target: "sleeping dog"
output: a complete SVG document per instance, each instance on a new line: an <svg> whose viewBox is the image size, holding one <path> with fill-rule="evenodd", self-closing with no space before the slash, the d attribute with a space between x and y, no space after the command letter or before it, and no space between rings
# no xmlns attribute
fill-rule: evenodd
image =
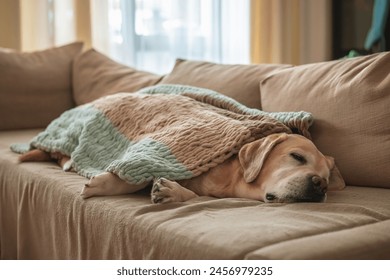
<svg viewBox="0 0 390 280"><path fill-rule="evenodd" d="M279 134L273 134L250 143L246 144L240 149L239 153L199 176L189 179L177 181L173 181L163 178L154 179L151 194L152 203L183 202L199 196L211 196L219 198L246 198L269 202L323 202L326 198L327 191L342 189L346 186L335 164L333 158L323 155L309 139L299 135L283 133ZM83 189L81 194L83 198L106 195L117 195L135 192L145 187L150 183L145 183L137 185L127 183L113 173L105 172L90 179ZM58 153L49 153L39 150L32 150L20 156L19 160L23 162L30 161L46 161L56 159L64 170L69 169L71 165L71 159Z"/></svg>

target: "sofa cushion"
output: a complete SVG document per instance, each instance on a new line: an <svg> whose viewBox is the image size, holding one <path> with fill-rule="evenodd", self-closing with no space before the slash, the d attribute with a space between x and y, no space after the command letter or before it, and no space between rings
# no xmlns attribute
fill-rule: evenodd
<svg viewBox="0 0 390 280"><path fill-rule="evenodd" d="M77 105L78 105L90 102L100 97L120 92L134 92L145 87L154 85L160 81L161 76L147 72L138 70L118 63L112 60L104 55L93 49L91 49L81 54L75 59L73 67L73 76L74 98Z"/></svg>
<svg viewBox="0 0 390 280"><path fill-rule="evenodd" d="M0 130L44 127L52 120L57 117L66 110L74 106L71 89L71 68L73 58L82 50L83 43L73 43L73 44L30 53L23 53L4 49L0 50Z"/></svg>
<svg viewBox="0 0 390 280"><path fill-rule="evenodd" d="M313 113L315 121L311 131L314 142L324 154L330 155L336 158L337 164L347 184L352 185L385 187L390 188L390 174L389 170L390 158L390 80L389 70L390 60L390 53L386 52L363 57L304 65L280 71L270 76L261 83L261 99L264 111L288 111L303 110Z"/></svg>
<svg viewBox="0 0 390 280"><path fill-rule="evenodd" d="M235 99L245 105L252 108L261 108L259 87L258 86L259 82L274 70L289 67L286 65L261 64L255 65L236 65L218 64L209 62L178 59L171 73L163 78L161 83L166 84L178 84L194 86L206 88L219 92Z"/></svg>

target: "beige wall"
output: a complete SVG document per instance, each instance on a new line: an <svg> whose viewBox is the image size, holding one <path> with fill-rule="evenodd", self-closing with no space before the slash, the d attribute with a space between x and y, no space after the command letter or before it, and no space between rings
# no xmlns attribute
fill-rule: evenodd
<svg viewBox="0 0 390 280"><path fill-rule="evenodd" d="M20 15L19 0L0 0L0 47L6 48L19 49L21 48L20 25Z"/></svg>

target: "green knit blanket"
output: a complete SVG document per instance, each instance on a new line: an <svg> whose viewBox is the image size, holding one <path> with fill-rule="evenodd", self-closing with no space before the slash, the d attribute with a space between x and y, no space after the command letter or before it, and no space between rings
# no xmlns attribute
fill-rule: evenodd
<svg viewBox="0 0 390 280"><path fill-rule="evenodd" d="M205 172L238 152L243 145L270 134L284 132L288 133L297 132L309 137L308 129L313 121L312 115L305 112L268 113L255 109L251 109L222 94L206 89L177 85L159 85L143 89L136 93L120 93L101 98L93 102L68 110L55 120L42 132L32 139L27 148L16 144L11 146L12 151L22 153L35 148L50 152L59 152L71 157L73 161L72 166L77 173L88 178L106 171L116 174L125 181L136 184L162 177L173 180L188 179Z"/></svg>

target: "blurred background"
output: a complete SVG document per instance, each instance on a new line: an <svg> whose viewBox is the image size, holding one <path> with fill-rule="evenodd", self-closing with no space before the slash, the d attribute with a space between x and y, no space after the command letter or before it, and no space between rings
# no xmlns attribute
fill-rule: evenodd
<svg viewBox="0 0 390 280"><path fill-rule="evenodd" d="M366 37L372 25L375 0L138 0L0 0L0 47L16 49L22 51L35 51L76 41L83 41L87 48L92 47L121 63L140 69L162 74L170 71L176 58L211 61L221 63L286 63L295 65L335 59L345 56L353 49L364 53ZM386 12L381 36L387 40L390 36L382 36L389 33L389 25ZM383 51L389 44L382 43ZM389 0L376 0L384 2Z"/></svg>

